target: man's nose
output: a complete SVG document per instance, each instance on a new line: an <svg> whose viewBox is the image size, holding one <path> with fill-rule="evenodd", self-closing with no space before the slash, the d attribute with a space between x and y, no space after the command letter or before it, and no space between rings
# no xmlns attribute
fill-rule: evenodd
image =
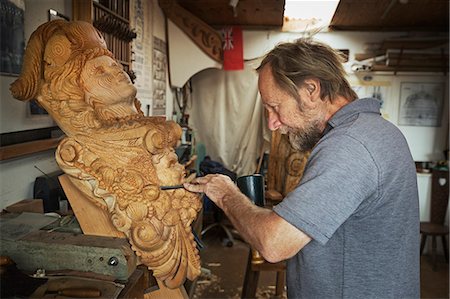
<svg viewBox="0 0 450 299"><path fill-rule="evenodd" d="M269 111L268 116L268 126L271 131L275 131L276 130L282 126L282 124L279 119L278 115L276 113L272 112Z"/></svg>

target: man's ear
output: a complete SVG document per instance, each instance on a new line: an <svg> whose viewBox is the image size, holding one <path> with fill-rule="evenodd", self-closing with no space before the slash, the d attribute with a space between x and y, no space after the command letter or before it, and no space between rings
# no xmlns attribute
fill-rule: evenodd
<svg viewBox="0 0 450 299"><path fill-rule="evenodd" d="M310 96L312 100L319 99L320 99L320 81L316 79L306 79L303 84L304 87L308 95L309 96Z"/></svg>

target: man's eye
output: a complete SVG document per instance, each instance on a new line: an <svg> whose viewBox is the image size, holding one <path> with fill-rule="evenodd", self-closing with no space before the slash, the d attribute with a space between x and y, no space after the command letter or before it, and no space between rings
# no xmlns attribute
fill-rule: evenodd
<svg viewBox="0 0 450 299"><path fill-rule="evenodd" d="M268 111L274 112L277 113L279 112L279 106L277 105L275 106L268 106L266 107Z"/></svg>

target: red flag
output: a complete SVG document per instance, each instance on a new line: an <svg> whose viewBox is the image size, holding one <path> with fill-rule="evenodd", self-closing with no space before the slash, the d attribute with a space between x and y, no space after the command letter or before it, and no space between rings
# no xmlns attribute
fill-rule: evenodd
<svg viewBox="0 0 450 299"><path fill-rule="evenodd" d="M222 30L223 44L223 70L241 70L244 68L243 49L243 38L242 31L241 27L237 26L230 27L226 27Z"/></svg>

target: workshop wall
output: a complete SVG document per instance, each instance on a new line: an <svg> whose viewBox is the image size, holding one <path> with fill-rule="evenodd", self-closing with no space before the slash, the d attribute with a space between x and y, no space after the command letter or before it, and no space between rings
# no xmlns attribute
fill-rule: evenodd
<svg viewBox="0 0 450 299"><path fill-rule="evenodd" d="M51 173L59 169L54 157L54 150L49 150L44 152L28 155L24 157L0 161L0 210L16 202L33 197L33 187L36 177L43 175L37 168L46 173ZM17 77L11 76L0 76L0 133L6 133L54 126L56 124L47 116L29 116L28 105L13 98L10 93L9 86ZM25 45L34 30L41 24L48 21L48 10L51 8L68 17L72 17L72 0L22 0L25 9L24 16L24 31ZM145 18L144 22L151 22L150 26L144 24L146 28L150 28L151 32L146 31L147 39L153 40L153 35L165 43L166 39L164 16L156 0L149 3L145 0L132 0L132 5L139 1L151 7L151 16ZM163 114L171 117L173 106L173 98L169 82L169 77L165 66L166 75L165 80L165 102ZM142 110L146 113L146 105L152 105L152 93L143 100ZM152 73L147 81L142 83L153 88ZM148 113L152 115L152 108ZM152 56L149 61L152 63Z"/></svg>
<svg viewBox="0 0 450 299"><path fill-rule="evenodd" d="M444 161L444 150L448 149L449 105L449 88L448 76L441 73L401 73L395 74L387 72L383 73L353 72L351 66L355 63L354 58L355 53L364 53L369 43L378 43L389 38L412 35L411 33L399 32L389 32L385 33L375 32L338 32L319 33L314 37L338 49L346 49L350 50L349 61L344 65L349 75L349 80L353 87L361 97L377 95L382 98L383 102L382 110L383 116L397 126L405 135L415 161ZM402 94L402 83L411 83L419 89L423 82L425 86L430 83L440 85L443 92L442 104L438 117L440 121L438 126L422 126L400 125L399 118ZM298 33L284 33L272 31L246 31L244 33L244 60L251 60L262 56L269 51L279 42L293 41L303 35ZM421 222L429 220L429 216L431 192L431 173L424 174L418 173L418 180ZM206 86L193 85L194 90L202 89L211 90L217 87L210 84ZM188 64L194 61L183 56L184 61ZM191 105L202 105L194 98ZM214 159L223 160L221 156ZM214 129L208 127L208 132ZM171 67L173 69L178 72L177 68ZM224 136L215 136L220 139ZM197 132L197 136L202 135Z"/></svg>
<svg viewBox="0 0 450 299"><path fill-rule="evenodd" d="M406 137L415 161L435 161L444 160L444 150L448 149L448 123L449 95L448 76L441 73L433 73L403 72L396 74L392 72L374 73L352 72L352 66L355 62L354 57L355 53L364 53L369 44L379 43L386 39L396 37L403 37L412 34L403 32L344 32L340 31L319 33L313 37L328 44L337 49L348 49L350 53L349 61L344 65L349 75L349 81L360 96L372 96L376 94L381 95L383 102L383 116L398 127ZM440 121L438 126L401 125L399 120L402 83L412 83L416 86L420 86L420 83L434 83L441 84L441 91L443 91L443 97L438 97L442 104L440 108ZM299 33L293 33L270 31L246 31L244 33L244 60L250 60L260 57L269 51L277 44L281 42L292 41L303 36ZM187 59L183 56L184 61L194 64L195 59ZM213 86L194 86L194 88L216 88ZM183 72L183 70L175 70L174 73Z"/></svg>
<svg viewBox="0 0 450 299"><path fill-rule="evenodd" d="M383 98L383 114L388 120L397 125L406 137L415 161L435 161L444 159L443 151L448 148L448 111L449 94L448 77L440 73L399 73L395 75L391 73L354 73L350 67L355 63L354 57L355 53L364 53L369 43L378 43L389 38L411 35L403 32L389 32L385 33L375 32L327 32L316 34L315 38L328 44L337 49L350 49L349 61L344 65L349 75L349 79L354 88L359 90L358 95L372 95L375 87L380 86ZM443 103L440 117L441 119L440 126L435 127L419 126L409 126L399 125L399 117L401 90L402 82L425 83L442 83L444 92ZM298 33L285 33L269 31L244 31L244 59L253 59L265 54L280 42L292 41L302 36Z"/></svg>
<svg viewBox="0 0 450 299"><path fill-rule="evenodd" d="M0 210L9 205L24 199L28 199L33 197L33 186L36 177L43 175L35 166L46 173L51 173L59 169L54 158L54 150L47 151L29 155L23 158L18 158L0 161ZM22 102L15 99L11 96L9 89L10 84L18 77L8 76L0 76L0 125L1 123L0 133L6 133L54 126L55 124L51 118L47 116L30 116L28 109L28 103ZM72 16L72 4L71 0L42 0L40 1L30 0L23 1L25 9L24 16L24 35L26 43L34 30L41 24L48 21L48 10L51 8L67 16Z"/></svg>

